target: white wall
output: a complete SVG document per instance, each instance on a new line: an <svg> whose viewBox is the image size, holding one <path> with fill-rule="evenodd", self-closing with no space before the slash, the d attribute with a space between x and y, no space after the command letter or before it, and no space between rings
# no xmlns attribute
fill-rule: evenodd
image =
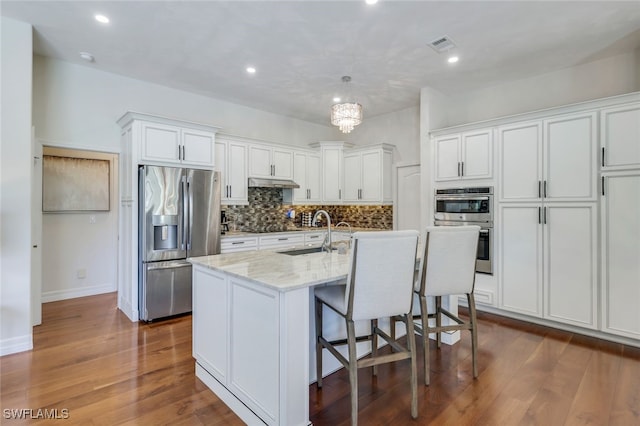
<svg viewBox="0 0 640 426"><path fill-rule="evenodd" d="M110 161L110 210L102 212L76 212L42 213L42 249L44 255L42 261L43 280L42 285L42 303L47 302L117 291L117 258L118 238L117 232L111 231L118 228L118 155L86 151L44 147L44 154L71 157L90 158ZM85 273L79 275L80 270Z"/></svg>
<svg viewBox="0 0 640 426"><path fill-rule="evenodd" d="M115 122L128 110L154 114L217 126L225 133L304 147L315 141L335 139L336 131L333 127L318 125L150 83L96 70L88 66L80 66L35 55L33 82L34 98L33 115L36 137L45 145L117 153L120 149L120 128ZM117 290L117 212L119 201L112 199L112 211L108 213L43 215L43 302ZM86 278L77 278L78 269L86 269ZM90 223L90 216L95 216L97 223ZM118 186L113 185L114 194Z"/></svg>
<svg viewBox="0 0 640 426"><path fill-rule="evenodd" d="M640 50L631 52L520 80L508 82L450 98L446 113L447 119L440 127L446 127L548 108L628 93L640 90L640 69L638 65Z"/></svg>
<svg viewBox="0 0 640 426"><path fill-rule="evenodd" d="M28 24L1 17L0 21L1 55L1 111L0 176L0 355L28 350L32 348L31 309L30 305L31 285L31 174L32 168L31 119L32 27Z"/></svg>
<svg viewBox="0 0 640 426"><path fill-rule="evenodd" d="M409 162L416 161L420 152L419 142L420 122L420 110L418 105L412 107L386 114L371 117L367 117L365 109L363 122L359 125L349 134L345 134L339 133L338 140L343 140L358 146L364 146L384 143L388 143L396 146L396 150L394 154L394 163L401 162Z"/></svg>

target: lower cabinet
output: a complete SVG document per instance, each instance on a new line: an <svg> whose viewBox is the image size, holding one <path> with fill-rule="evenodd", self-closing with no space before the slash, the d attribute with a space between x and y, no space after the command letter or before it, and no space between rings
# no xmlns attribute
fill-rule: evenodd
<svg viewBox="0 0 640 426"><path fill-rule="evenodd" d="M603 176L603 194L601 199L602 219L601 225L602 267L601 291L602 327L603 331L622 336L640 339L640 169L633 172L612 173Z"/></svg>
<svg viewBox="0 0 640 426"><path fill-rule="evenodd" d="M595 203L533 203L505 203L499 206L499 239L498 243L499 261L499 308L507 310L588 328L597 328L597 212Z"/></svg>

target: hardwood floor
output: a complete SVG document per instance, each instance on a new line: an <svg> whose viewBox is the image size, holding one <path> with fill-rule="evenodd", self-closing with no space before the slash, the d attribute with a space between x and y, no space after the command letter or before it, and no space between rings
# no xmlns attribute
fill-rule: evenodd
<svg viewBox="0 0 640 426"><path fill-rule="evenodd" d="M431 387L419 386L419 419L411 419L407 361L380 367L375 379L367 368L359 371L359 419L361 425L636 425L640 424L640 349L487 314L479 312L479 378L472 380L469 337L464 333L461 343L436 350L432 342ZM32 415L37 416L37 409L58 409L58 416L68 412L68 419L56 422L67 425L238 425L243 423L194 376L194 362L191 356L191 316L185 316L153 324L132 324L116 307L116 294L109 294L43 304L43 324L34 329L34 351L0 357L1 381L0 404L2 410L1 425L50 424L55 420L34 419L22 420L8 419L6 410L32 409ZM348 375L342 370L325 379L322 391L310 386L310 416L314 425L348 425L350 411ZM419 378L423 365L419 351Z"/></svg>

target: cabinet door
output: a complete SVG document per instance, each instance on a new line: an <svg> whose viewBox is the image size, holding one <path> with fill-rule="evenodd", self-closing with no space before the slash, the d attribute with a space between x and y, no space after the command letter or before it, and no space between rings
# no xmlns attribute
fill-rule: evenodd
<svg viewBox="0 0 640 426"><path fill-rule="evenodd" d="M215 170L220 171L220 176L221 198L223 201L227 199L228 195L227 168L227 142L215 141Z"/></svg>
<svg viewBox="0 0 640 426"><path fill-rule="evenodd" d="M435 181L457 180L460 176L460 168L459 164L460 160L459 154L460 144L460 136L458 135L437 138L434 142L435 152Z"/></svg>
<svg viewBox="0 0 640 426"><path fill-rule="evenodd" d="M228 155L227 164L228 168L227 173L227 185L229 185L229 191L228 200L236 202L246 202L248 198L247 154L247 148L245 144L229 142L228 145Z"/></svg>
<svg viewBox="0 0 640 426"><path fill-rule="evenodd" d="M306 168L306 186L309 191L309 196L308 201L313 202L321 202L321 160L319 155L307 155Z"/></svg>
<svg viewBox="0 0 640 426"><path fill-rule="evenodd" d="M542 135L540 121L530 123L520 123L516 125L502 127L498 128L499 148L499 201L533 201L540 200L539 188L541 187L542 175Z"/></svg>
<svg viewBox="0 0 640 426"><path fill-rule="evenodd" d="M148 163L164 162L179 163L180 147L181 142L180 135L180 128L166 125L151 123L143 123L141 124L142 136L141 150L140 157L141 161Z"/></svg>
<svg viewBox="0 0 640 426"><path fill-rule="evenodd" d="M573 115L567 115L544 121L544 158L543 162L544 172L544 198L548 200L585 201L597 201L597 185L596 181L597 171L596 130L596 112Z"/></svg>
<svg viewBox="0 0 640 426"><path fill-rule="evenodd" d="M532 203L528 204L514 204L501 204L499 212L499 265L500 307L504 309L530 315L542 316L542 226L539 222L540 206Z"/></svg>
<svg viewBox="0 0 640 426"><path fill-rule="evenodd" d="M353 201L355 202L359 201L359 197L361 186L362 169L361 166L361 158L359 154L344 154L344 200L349 202Z"/></svg>
<svg viewBox="0 0 640 426"><path fill-rule="evenodd" d="M213 168L215 164L214 159L215 150L214 145L215 136L212 133L194 130L182 129L182 143L183 147L182 160L183 164L199 166L209 168Z"/></svg>
<svg viewBox="0 0 640 426"><path fill-rule="evenodd" d="M479 179L492 177L492 129L475 132L466 133L462 135L461 144L461 168L460 173L463 179Z"/></svg>
<svg viewBox="0 0 640 426"><path fill-rule="evenodd" d="M280 179L293 179L293 151L278 148L274 148L272 152L272 160L274 173L273 176Z"/></svg>
<svg viewBox="0 0 640 426"><path fill-rule="evenodd" d="M301 188L293 189L293 202L303 203L307 201L308 197L308 188L306 180L307 176L307 155L303 153L294 153L293 179L296 183L300 185Z"/></svg>
<svg viewBox="0 0 640 426"><path fill-rule="evenodd" d="M254 177L272 177L271 149L269 147L259 146L250 146L249 151L249 176Z"/></svg>
<svg viewBox="0 0 640 426"><path fill-rule="evenodd" d="M374 151L372 152L362 152L361 157L362 170L361 173L362 178L361 189L361 196L360 200L366 202L383 202L382 174L383 172L382 155L382 151Z"/></svg>
<svg viewBox="0 0 640 426"><path fill-rule="evenodd" d="M637 339L640 338L640 271L640 172L634 171L605 177L605 194L602 198L602 291L602 326L605 331L616 334Z"/></svg>
<svg viewBox="0 0 640 426"><path fill-rule="evenodd" d="M544 232L544 275L545 317L557 321L588 328L597 328L597 297L597 216L595 203L550 203L544 207L546 222L543 226Z"/></svg>
<svg viewBox="0 0 640 426"><path fill-rule="evenodd" d="M327 147L322 149L322 201L330 203L340 203L341 201L343 164L342 163L343 159L342 148Z"/></svg>
<svg viewBox="0 0 640 426"><path fill-rule="evenodd" d="M640 166L640 104L637 103L614 108L605 109L601 111L601 141L604 157L601 161L603 167L612 170L617 169L621 169Z"/></svg>
<svg viewBox="0 0 640 426"><path fill-rule="evenodd" d="M228 374L228 359L229 337L228 333L229 327L228 316L228 283L224 275L202 270L195 266L193 273L193 331L193 357L210 373L222 383L226 385Z"/></svg>

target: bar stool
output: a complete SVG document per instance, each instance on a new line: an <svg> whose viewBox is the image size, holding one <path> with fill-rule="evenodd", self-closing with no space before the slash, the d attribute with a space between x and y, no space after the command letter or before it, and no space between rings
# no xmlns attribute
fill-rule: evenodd
<svg viewBox="0 0 640 426"><path fill-rule="evenodd" d="M350 256L350 267L346 285L322 287L315 290L317 381L318 388L322 388L322 348L326 348L332 354L348 369L351 389L351 415L352 425L356 426L358 413L357 380L357 369L372 366L375 375L377 365L409 358L411 374L411 416L417 419L417 393L416 350L412 316L412 302L416 254L419 235L418 231L382 231L380 232L354 232ZM346 320L347 339L328 341L323 337L322 322L324 304ZM377 318L400 316L405 319L407 331L407 349L399 344L377 326ZM373 346L371 356L357 360L356 342L369 340ZM354 322L368 320L371 324L371 334L356 337ZM378 335L390 344L395 352L379 356L377 352ZM337 350L335 346L348 344L348 360Z"/></svg>

